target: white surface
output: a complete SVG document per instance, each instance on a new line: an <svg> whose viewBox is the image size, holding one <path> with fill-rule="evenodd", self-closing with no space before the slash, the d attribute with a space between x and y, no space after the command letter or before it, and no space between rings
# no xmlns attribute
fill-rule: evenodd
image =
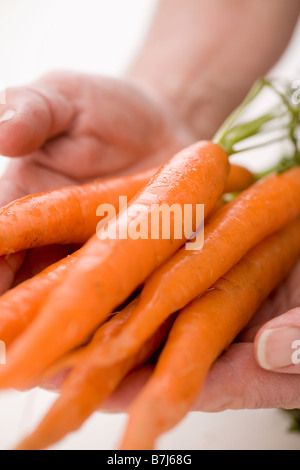
<svg viewBox="0 0 300 470"><path fill-rule="evenodd" d="M192 413L175 429L159 440L159 449L168 450L279 450L296 450L300 449L299 440L299 435L285 432L290 421L278 411L266 410L262 411L252 411L228 412L216 414ZM26 431L33 428L55 398L53 394L39 390L34 390L26 394L22 394L17 392L0 395L0 449L11 448ZM79 432L75 433L53 448L59 450L110 450L116 447L127 419L125 415L95 414Z"/></svg>
<svg viewBox="0 0 300 470"><path fill-rule="evenodd" d="M128 64L136 50L156 2L155 0L54 0L50 1L28 0L0 0L0 81L10 86L27 82L52 69L78 69L88 72L116 75ZM255 411L229 412L213 415L193 413L176 429L162 438L160 442L160 449L300 449L300 440L298 435L291 435L286 432L288 420L278 412L280 411ZM10 447L41 418L56 396L38 389L25 394L15 392L0 394L0 449L5 449ZM111 416L103 414L96 414L89 420L81 431L70 437L55 448L62 449L112 449L118 441L126 417L121 415ZM294 41L276 73L294 78L299 67L299 57L297 47L300 43L300 29L298 29ZM258 159L254 164L251 158L249 166L265 164ZM0 165L3 169L6 162L2 159Z"/></svg>

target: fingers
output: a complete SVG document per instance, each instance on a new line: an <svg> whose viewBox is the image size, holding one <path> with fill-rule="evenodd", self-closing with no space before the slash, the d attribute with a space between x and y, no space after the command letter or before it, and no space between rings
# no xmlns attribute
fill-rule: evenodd
<svg viewBox="0 0 300 470"><path fill-rule="evenodd" d="M258 364L266 370L290 374L300 374L300 308L296 307L300 305L300 262L287 280L282 291L285 298L285 310L292 309L288 312L283 314L280 308L281 315L271 319L260 328L256 336L254 344L255 348L255 356Z"/></svg>
<svg viewBox="0 0 300 470"><path fill-rule="evenodd" d="M15 200L23 197L30 193L34 193L68 185L74 183L71 179L61 174L56 173L27 157L26 159L17 159L12 161L5 174L0 180L1 187L0 200L0 207L4 206ZM22 263L24 258L24 254L17 253L8 257L0 257L0 295L9 289L13 284L15 275Z"/></svg>
<svg viewBox="0 0 300 470"><path fill-rule="evenodd" d="M44 382L38 384L39 387L49 391L55 392L59 393L64 381L65 381L69 374L70 370L66 369L55 375Z"/></svg>
<svg viewBox="0 0 300 470"><path fill-rule="evenodd" d="M33 178L34 166L31 166L32 171L28 180L26 178L26 173L23 173L21 178L14 164L14 170L11 166L7 172L1 180L0 207L4 206L15 200L25 196L30 192L30 178ZM25 253L17 253L4 257L0 257L0 295L7 291L13 284L15 275L23 264ZM42 178L37 178L37 184L42 182ZM15 161L14 163L21 168L20 162ZM39 169L39 173L43 170Z"/></svg>
<svg viewBox="0 0 300 470"><path fill-rule="evenodd" d="M127 411L136 397L146 384L150 377L153 371L153 367L149 365L150 366L145 366L129 374L122 382L118 388L101 406L100 412L115 413L123 413ZM70 371L71 370L66 369L51 377L48 377L47 380L38 385L47 390L59 392L64 382Z"/></svg>
<svg viewBox="0 0 300 470"><path fill-rule="evenodd" d="M26 255L24 262L22 266L17 273L14 280L13 287L15 287L21 283L35 276L41 272L49 266L56 263L70 254L71 250L69 246L65 245L51 245L49 246L44 246L29 250Z"/></svg>
<svg viewBox="0 0 300 470"><path fill-rule="evenodd" d="M300 374L300 308L296 308L281 316L270 321L261 328L256 337L255 342L255 353L258 364L266 370L282 372L290 374Z"/></svg>
<svg viewBox="0 0 300 470"><path fill-rule="evenodd" d="M16 253L7 257L0 257L0 296L4 293L12 286L14 279L16 273L22 264L24 259L25 253L20 251L20 253Z"/></svg>
<svg viewBox="0 0 300 470"><path fill-rule="evenodd" d="M38 149L49 139L66 131L69 127L75 114L74 104L67 96L65 89L65 76L61 74L48 76L35 83L31 86L8 89L6 95L6 105L0 104L0 154L13 157L26 155Z"/></svg>
<svg viewBox="0 0 300 470"><path fill-rule="evenodd" d="M300 305L300 263L298 263L288 277L264 303L251 320L246 328L238 337L238 342L253 342L257 334L266 323L283 314L288 311L297 307Z"/></svg>
<svg viewBox="0 0 300 470"><path fill-rule="evenodd" d="M4 257L0 257L0 295L4 294L7 290L11 288L16 274L22 265L25 257L25 252L20 252ZM4 206L14 200L25 195L24 189L18 186L18 184L11 183L10 181L0 180L1 186L0 203L0 207Z"/></svg>
<svg viewBox="0 0 300 470"><path fill-rule="evenodd" d="M228 410L251 409L263 409L284 408L289 409L300 408L300 398L299 394L300 382L300 377L266 371L259 367L254 357L253 344L233 344L225 354L212 367L205 384L194 406L192 411L217 412ZM154 369L150 366L138 370L129 375L123 382L115 393L100 407L107 412L118 413L127 411L138 394L144 388Z"/></svg>
<svg viewBox="0 0 300 470"><path fill-rule="evenodd" d="M153 366L149 365L150 366L145 366L133 372L126 377L112 396L103 403L101 408L107 412L114 413L122 413L128 411L132 403L139 393L145 386L151 375L153 371Z"/></svg>
<svg viewBox="0 0 300 470"><path fill-rule="evenodd" d="M218 412L230 409L232 410L245 409L264 409L281 408L292 409L300 407L300 397L299 393L300 385L300 377L296 375L289 375L270 372L260 368L255 360L253 349L253 344L234 344L230 348L215 364L211 370L205 385L193 409L198 411L213 412Z"/></svg>
<svg viewBox="0 0 300 470"><path fill-rule="evenodd" d="M36 156L34 159L31 157L12 159L5 173L0 181L1 192L0 193L0 206L6 205L12 201L33 193L37 193L75 184L78 184L78 181L73 179L62 173L57 172L45 166L39 162L39 154L43 153L42 151L38 151Z"/></svg>

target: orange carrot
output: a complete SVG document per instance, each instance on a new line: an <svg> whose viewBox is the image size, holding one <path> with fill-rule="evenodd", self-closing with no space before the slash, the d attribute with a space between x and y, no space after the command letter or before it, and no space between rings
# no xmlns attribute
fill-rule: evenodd
<svg viewBox="0 0 300 470"><path fill-rule="evenodd" d="M194 301L180 313L174 324L165 347L161 354L155 371L131 408L129 421L121 449L135 450L152 449L157 437L179 423L193 406L210 369L214 362L247 324L262 303L270 294L286 277L300 256L300 220L297 220L253 249L211 289L200 298Z"/></svg>
<svg viewBox="0 0 300 470"><path fill-rule="evenodd" d="M10 290L0 297L0 340L5 342L7 347L23 332L34 319L38 312L40 307L54 287L60 281L67 269L79 258L79 251L70 256L52 265L34 277L22 283Z"/></svg>
<svg viewBox="0 0 300 470"><path fill-rule="evenodd" d="M225 193L240 192L246 189L252 185L255 181L253 174L247 169L241 166L237 165L231 164L227 182L224 191Z"/></svg>
<svg viewBox="0 0 300 470"><path fill-rule="evenodd" d="M112 204L118 213L119 205L119 196L127 196L128 200L132 199L141 188L148 183L155 170L151 169L140 173L113 179L90 183L80 186L72 186L24 197L0 209L0 256L31 248L53 244L85 243L95 232L97 224L100 220L96 213L98 206L103 203ZM253 183L253 175L246 169L236 165L231 165L224 192L234 192L243 190Z"/></svg>
<svg viewBox="0 0 300 470"><path fill-rule="evenodd" d="M46 386L52 378L68 370L70 370L80 363L85 361L87 357L94 357L97 353L94 354L100 343L107 341L116 335L130 316L138 300L138 294L135 298L119 311L112 313L108 320L101 326L97 330L87 344L69 352L51 366L39 377L38 381L41 386Z"/></svg>
<svg viewBox="0 0 300 470"><path fill-rule="evenodd" d="M17 339L7 357L7 364L0 372L0 387L11 387L22 388L69 350L83 342L96 327L100 325L115 308L127 299L130 294L160 265L176 251L187 240L183 234L178 239L173 237L165 239L161 236L156 240L152 237L135 239L127 235L124 239L110 237L100 240L95 235L84 248L81 257L68 272L60 286L48 297L47 301L34 322L21 337ZM169 207L174 204L178 204L182 212L185 204L190 204L196 213L197 204L204 204L206 216L212 210L224 189L229 167L227 155L220 146L209 142L200 142L179 153L156 174L147 186L129 205L127 209L110 226L111 230L129 230L130 225L141 224L141 205L144 219L149 226L149 217L152 213L154 203L158 205L165 203ZM195 226L196 215L193 221Z"/></svg>
<svg viewBox="0 0 300 470"><path fill-rule="evenodd" d="M97 209L100 204L108 203L113 205L118 212L119 204L119 196L127 196L129 200L147 183L155 171L151 169L140 173L123 177L96 182L80 186L72 186L34 195L30 195L20 199L0 209L0 255L4 255L34 247L55 244L84 243L96 232L96 226L100 219L96 214Z"/></svg>
<svg viewBox="0 0 300 470"><path fill-rule="evenodd" d="M143 346L136 355L108 369L97 368L98 345L112 337L122 326L132 311L132 305L130 305L101 327L88 346L78 352L72 353L59 363L58 367L68 367L72 369L61 389L59 397L49 411L36 430L30 435L18 446L17 450L33 450L46 448L65 437L69 433L75 431L89 418L92 413L98 410L101 405L116 389L123 379L130 371L143 365L164 341L171 326L171 321L166 322Z"/></svg>
<svg viewBox="0 0 300 470"><path fill-rule="evenodd" d="M171 258L147 280L138 305L118 337L103 346L99 359L103 365L108 365L133 354L169 315L184 307L195 298L206 291L210 287L233 266L254 246L268 236L277 231L300 214L300 168L296 167L282 174L274 174L254 185L230 203L215 213L208 222L205 229L205 240L203 248L197 251L189 251L183 248Z"/></svg>

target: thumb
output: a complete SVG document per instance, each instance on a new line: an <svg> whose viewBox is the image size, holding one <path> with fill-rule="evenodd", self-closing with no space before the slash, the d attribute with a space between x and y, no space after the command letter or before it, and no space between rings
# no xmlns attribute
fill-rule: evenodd
<svg viewBox="0 0 300 470"><path fill-rule="evenodd" d="M259 365L266 370L292 374L300 374L300 308L296 308L268 322L259 331L254 342L256 359Z"/></svg>
<svg viewBox="0 0 300 470"><path fill-rule="evenodd" d="M71 101L67 97L65 82L67 82L67 78L62 74L53 74L53 76L46 76L30 86L6 89L6 95L5 104L0 104L0 154L11 157L22 156L31 153L39 148L49 139L61 134L67 130L74 116L75 111Z"/></svg>

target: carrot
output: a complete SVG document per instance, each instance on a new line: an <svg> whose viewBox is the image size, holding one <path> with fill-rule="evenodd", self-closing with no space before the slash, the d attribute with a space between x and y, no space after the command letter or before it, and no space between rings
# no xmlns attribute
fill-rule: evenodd
<svg viewBox="0 0 300 470"><path fill-rule="evenodd" d="M69 433L77 430L100 406L116 389L123 379L130 371L143 365L164 341L171 326L171 321L167 322L147 341L136 355L121 362L108 369L97 367L98 346L116 334L130 315L134 305L133 303L116 315L107 323L100 328L88 346L77 352L69 354L52 369L53 372L67 368L71 370L60 391L60 395L45 417L34 432L23 440L16 450L24 450L43 449L62 439Z"/></svg>
<svg viewBox="0 0 300 470"><path fill-rule="evenodd" d="M118 211L119 203L119 195L126 196L130 199L134 197L138 190L147 183L155 171L151 169L140 173L123 177L96 182L80 186L72 186L24 197L0 209L0 256L39 246L54 244L85 243L95 232L99 218L96 214L98 206L104 203L111 203Z"/></svg>
<svg viewBox="0 0 300 470"><path fill-rule="evenodd" d="M118 212L119 204L119 196L127 196L130 201L140 189L149 182L156 170L151 169L143 172L123 177L90 183L80 186L72 186L24 197L0 209L0 256L31 248L53 244L85 243L95 232L99 218L96 214L98 206L103 203L111 203ZM244 189L253 183L253 175L246 169L236 165L231 165L224 192L235 192Z"/></svg>
<svg viewBox="0 0 300 470"><path fill-rule="evenodd" d="M135 298L119 311L112 313L106 322L96 330L92 337L84 347L81 346L78 348L69 352L51 366L39 377L38 381L41 386L46 386L52 378L65 372L72 369L81 362L85 362L86 358L96 356L97 348L101 342L106 342L118 333L126 321L130 316L138 300L138 294Z"/></svg>
<svg viewBox="0 0 300 470"><path fill-rule="evenodd" d="M70 256L52 265L34 277L22 283L10 290L0 297L0 340L5 342L8 348L14 340L22 333L35 318L42 304L54 287L62 278L67 269L78 259L79 251Z"/></svg>
<svg viewBox="0 0 300 470"><path fill-rule="evenodd" d="M207 223L205 230L205 240L203 248L197 251L190 251L182 248L162 266L147 280L141 295L139 303L118 337L103 346L99 359L102 365L109 365L134 353L168 316L182 308L213 285L222 276L241 260L244 255L254 246L268 236L277 231L300 214L300 168L296 167L282 174L273 174L269 177L257 183L214 214Z"/></svg>
<svg viewBox="0 0 300 470"><path fill-rule="evenodd" d="M174 324L165 347L161 354L155 371L131 408L129 421L121 447L122 450L139 450L153 448L156 438L173 427L182 420L194 404L210 369L214 362L247 324L262 303L290 272L300 255L300 220L297 220L260 244L251 251L204 295L193 302L180 313Z"/></svg>
<svg viewBox="0 0 300 470"><path fill-rule="evenodd" d="M227 182L224 191L225 193L240 192L246 189L252 185L255 181L254 175L247 169L241 166L237 165L231 164Z"/></svg>
<svg viewBox="0 0 300 470"><path fill-rule="evenodd" d="M160 265L176 251L186 241L185 234L177 239L171 236L167 240L161 236L156 239L152 237L135 239L131 237L117 238L109 237L101 240L94 236L82 250L82 255L65 277L64 281L48 298L35 321L15 343L7 357L7 365L0 372L0 388L11 387L21 388L30 384L34 377L40 374L56 360L72 348L83 342L96 327L100 325L115 308L127 299L130 294ZM164 203L169 207L174 204L178 204L182 212L184 204L190 204L196 213L196 204L204 204L206 216L213 209L224 189L229 169L228 157L221 147L210 142L200 142L179 153L156 174L147 186L129 205L126 211L110 224L110 230L123 231L124 227L128 231L131 224L141 224L146 221L148 228L150 215L154 204L158 205ZM141 218L141 205L144 210Z"/></svg>

